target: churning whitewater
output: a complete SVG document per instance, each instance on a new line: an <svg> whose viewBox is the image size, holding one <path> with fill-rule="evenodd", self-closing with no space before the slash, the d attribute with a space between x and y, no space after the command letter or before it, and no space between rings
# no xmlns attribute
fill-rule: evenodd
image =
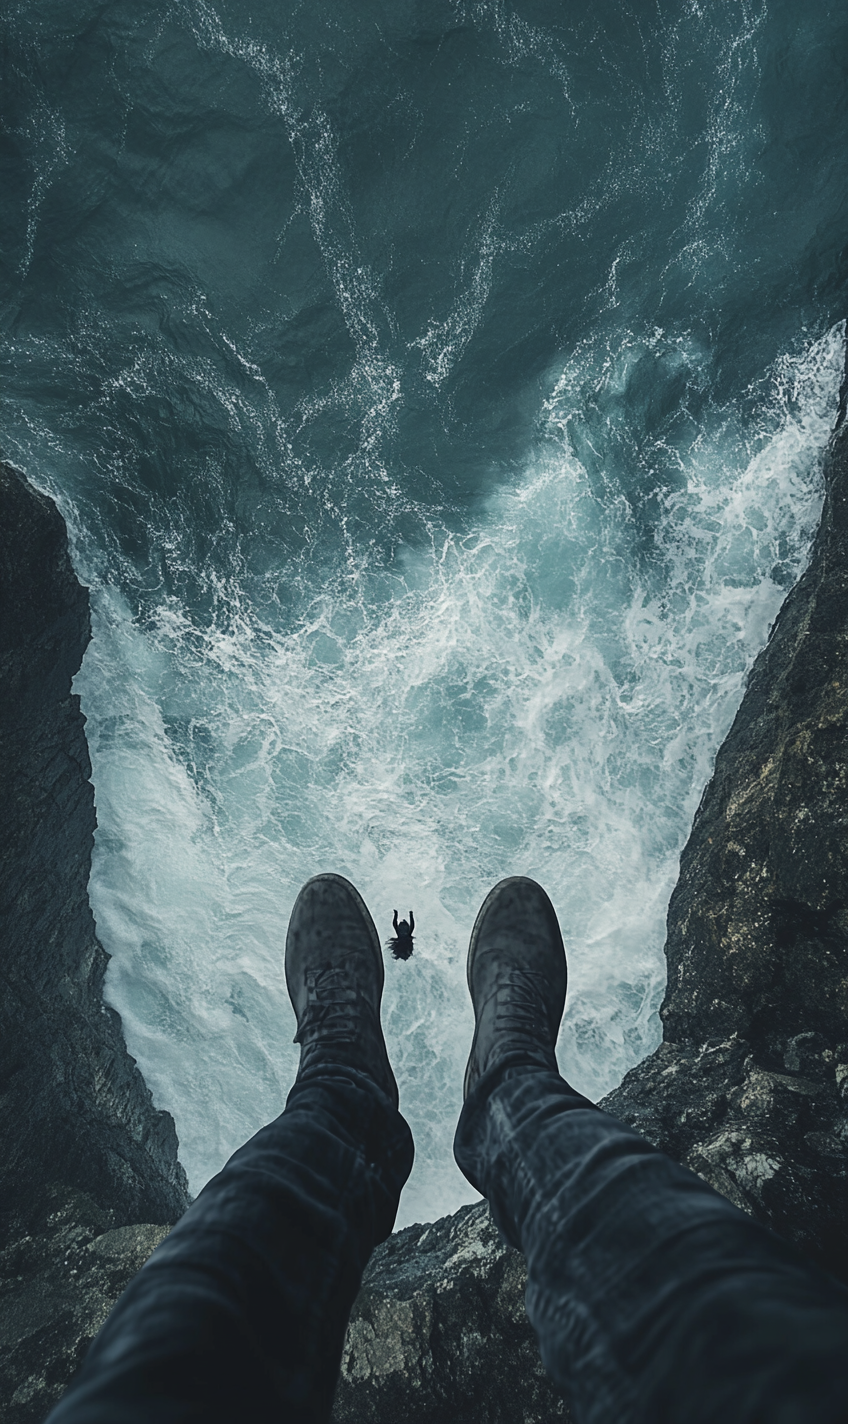
<svg viewBox="0 0 848 1424"><path fill-rule="evenodd" d="M111 958L106 988L157 1103L173 1112L193 1191L283 1105L298 1062L281 961L289 912L302 881L324 869L354 880L387 940L394 910L416 914L415 955L388 963L383 1024L418 1155L398 1223L438 1217L471 1196L450 1154L472 1024L464 972L468 935L482 897L504 874L530 874L548 889L561 919L571 975L559 1064L578 1090L600 1096L659 1041L665 911L693 814L768 628L807 557L821 507L820 460L835 417L844 358L845 262L836 179L848 131L840 75L847 21L828 4L813 4L802 26L790 5L604 4L587 17L553 2L308 5L116 4L9 9L4 23L13 76L1 103L27 177L4 218L12 260L4 289L3 453L57 499L70 527L76 568L91 590L94 637L75 685L86 713L98 820L90 893L100 937Z"/></svg>

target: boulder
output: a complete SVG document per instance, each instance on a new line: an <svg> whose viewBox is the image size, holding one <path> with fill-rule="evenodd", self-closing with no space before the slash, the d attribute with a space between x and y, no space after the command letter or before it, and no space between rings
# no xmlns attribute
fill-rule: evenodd
<svg viewBox="0 0 848 1424"><path fill-rule="evenodd" d="M524 1308L526 1272L522 1255L503 1243L483 1201L427 1226L416 1225L394 1234L376 1250L368 1266L347 1333L333 1416L334 1424L381 1424L392 1419L411 1424L441 1424L446 1417L497 1424L544 1424L569 1418L563 1400L542 1367L536 1339Z"/></svg>

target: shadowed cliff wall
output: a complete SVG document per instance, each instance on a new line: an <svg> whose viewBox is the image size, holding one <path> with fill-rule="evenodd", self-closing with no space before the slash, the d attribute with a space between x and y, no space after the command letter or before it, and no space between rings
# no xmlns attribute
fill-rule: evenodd
<svg viewBox="0 0 848 1424"><path fill-rule="evenodd" d="M88 595L71 570L65 526L55 506L8 466L0 465L0 874L0 1242L0 1395L7 1424L39 1420L56 1397L118 1292L190 1201L171 1116L154 1108L150 1093L125 1045L119 1017L101 999L107 956L97 940L87 891L95 824L94 797L82 713L70 686L90 637Z"/></svg>
<svg viewBox="0 0 848 1424"><path fill-rule="evenodd" d="M839 423L826 457L824 510L808 569L788 596L766 646L752 669L745 695L695 818L668 913L668 984L663 1006L664 1042L657 1052L635 1068L604 1104L755 1217L794 1242L821 1264L848 1281L848 432L844 388Z"/></svg>

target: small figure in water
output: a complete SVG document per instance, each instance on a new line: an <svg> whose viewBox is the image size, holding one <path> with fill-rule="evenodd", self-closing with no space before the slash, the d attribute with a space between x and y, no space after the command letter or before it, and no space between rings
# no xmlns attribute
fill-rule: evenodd
<svg viewBox="0 0 848 1424"><path fill-rule="evenodd" d="M389 945L396 960L408 960L413 952L413 937L415 926L413 913L410 909L408 921L404 920L398 921L398 912L394 909L393 916L393 927L395 934L393 938L389 940Z"/></svg>

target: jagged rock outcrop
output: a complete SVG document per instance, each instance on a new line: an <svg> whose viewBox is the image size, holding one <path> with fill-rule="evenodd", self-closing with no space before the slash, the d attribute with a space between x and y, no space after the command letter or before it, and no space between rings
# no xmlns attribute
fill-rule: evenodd
<svg viewBox="0 0 848 1424"><path fill-rule="evenodd" d="M843 396L840 424L825 459L826 501L810 564L781 609L768 644L756 661L738 715L716 759L715 771L694 821L668 914L668 986L663 1006L664 1042L657 1052L633 1070L604 1104L751 1214L794 1242L832 1272L848 1280L848 433Z"/></svg>
<svg viewBox="0 0 848 1424"><path fill-rule="evenodd" d="M189 1200L172 1118L154 1108L148 1088L124 1044L119 1016L102 1002L102 984L108 958L97 940L87 892L95 818L84 722L71 682L90 637L88 595L72 572L64 523L55 506L8 466L0 465L0 828L0 1129L4 1149L0 1158L0 1397L5 1424L36 1424L59 1395L84 1348L150 1245L181 1215Z"/></svg>
<svg viewBox="0 0 848 1424"><path fill-rule="evenodd" d="M502 1424L542 1424L569 1419L565 1404L541 1365L537 1342L524 1308L526 1273L522 1255L503 1243L484 1202L427 1226L413 1226L395 1234L377 1249L366 1271L347 1334L333 1416L335 1424L378 1424L399 1419L408 1424L440 1424L447 1418Z"/></svg>
<svg viewBox="0 0 848 1424"><path fill-rule="evenodd" d="M110 1228L111 1213L99 1213L88 1198L69 1193L44 1230L16 1240L0 1253L0 1340L2 1344L0 1387L4 1421L42 1421L81 1364L89 1344L124 1288L169 1230L168 1226L149 1223Z"/></svg>

